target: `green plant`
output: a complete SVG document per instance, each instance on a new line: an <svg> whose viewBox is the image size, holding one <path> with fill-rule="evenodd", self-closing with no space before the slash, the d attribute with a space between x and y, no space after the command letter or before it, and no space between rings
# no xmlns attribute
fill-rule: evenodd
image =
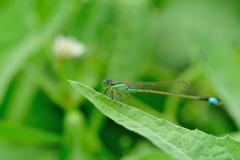
<svg viewBox="0 0 240 160"><path fill-rule="evenodd" d="M227 136L223 138L219 138L211 135L208 135L201 131L197 130L192 131L179 126L173 124L165 120L156 118L150 115L130 106L124 104L120 113L120 117L118 117L118 110L120 102L114 100L113 102L109 103L104 106L103 105L111 99L105 96L99 97L101 94L86 86L78 82L70 81L70 84L76 89L85 97L89 100L104 114L110 118L115 122L136 133L140 134L146 138L159 148L163 150L174 158L182 160L191 159L239 159L240 157L240 142L235 140L231 137Z"/></svg>

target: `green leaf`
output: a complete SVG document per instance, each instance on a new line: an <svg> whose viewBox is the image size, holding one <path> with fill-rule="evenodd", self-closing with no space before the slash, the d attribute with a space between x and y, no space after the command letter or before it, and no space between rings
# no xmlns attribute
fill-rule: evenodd
<svg viewBox="0 0 240 160"><path fill-rule="evenodd" d="M83 114L77 110L70 110L66 112L64 120L64 137L62 143L62 159L96 159L95 155L99 155L101 160L102 159L115 159L105 147L99 139L98 136L87 127L87 124Z"/></svg>
<svg viewBox="0 0 240 160"><path fill-rule="evenodd" d="M240 119L239 115L240 111L240 106L239 108L240 101L239 97L240 91L240 86L239 82L240 76L240 72L238 68L240 68L240 65L234 53L235 48L234 48L230 45L229 44L224 42L218 41L214 39L215 40L205 40L203 41L207 44L204 46L199 46L202 52L202 65L204 66L204 70L207 75L207 77L216 91L219 95L223 102L223 104L227 106L226 109L230 114L239 129L240 127Z"/></svg>
<svg viewBox="0 0 240 160"><path fill-rule="evenodd" d="M173 124L165 120L156 118L128 105L123 104L122 108L120 112L120 116L118 118L118 113L120 102L114 100L114 101L104 106L103 105L110 100L108 97L104 96L99 97L101 94L86 86L78 82L70 81L70 84L80 92L84 96L88 99L104 114L119 124L130 130L135 132L145 137L151 141L155 145L163 150L174 158L183 160L190 159L240 159L240 142L237 141L228 136L222 138L218 138L214 136L210 135L198 130L194 130L192 131Z"/></svg>
<svg viewBox="0 0 240 160"><path fill-rule="evenodd" d="M24 145L15 143L1 139L0 140L0 151L1 159L8 160L15 160L13 159L22 160L32 160L34 156L34 160L59 160L59 148L57 148L54 146L46 147L45 145L44 147L40 146L36 146Z"/></svg>
<svg viewBox="0 0 240 160"><path fill-rule="evenodd" d="M165 153L160 150L148 142L149 141L144 140L137 143L133 149L129 152L131 153L121 158L123 159L120 160L148 160L152 159L157 160L176 160L172 158L172 157Z"/></svg>
<svg viewBox="0 0 240 160"><path fill-rule="evenodd" d="M11 80L27 59L32 55L48 41L62 26L66 21L73 11L72 11L74 3L68 1L64 1L62 0L56 8L57 8L56 13L52 14L54 15L49 15L49 21L46 22L38 31L33 33L29 31L30 32L27 32L25 37L21 37L21 41L16 42L6 51L3 52L5 53L0 54L0 89L1 87L0 94L0 103L1 103L5 95L5 93ZM1 23L5 23L5 20L4 22Z"/></svg>
<svg viewBox="0 0 240 160"><path fill-rule="evenodd" d="M17 79L16 85L11 93L11 96L8 107L6 108L5 115L5 120L12 122L20 123L23 122L29 112L30 108L31 108L31 104L36 96L37 89L36 87L28 77L24 74L22 74L18 80ZM24 90L24 95L23 93Z"/></svg>
<svg viewBox="0 0 240 160"><path fill-rule="evenodd" d="M61 137L61 136L55 133L49 132L44 130L33 128L15 124L0 121L0 138L6 139L15 142L25 144L44 145L57 145L60 143Z"/></svg>
<svg viewBox="0 0 240 160"><path fill-rule="evenodd" d="M83 116L79 111L74 111L74 110L66 113L64 120L64 137L63 146L62 159L78 159L76 158L85 159L90 159L88 154L88 145L83 146L85 145L83 143L85 138L86 124L85 120Z"/></svg>
<svg viewBox="0 0 240 160"><path fill-rule="evenodd" d="M149 19L146 12L142 9L137 10L133 10L129 7L121 6L118 7L126 11L121 13L116 18L120 20L117 22L119 27L118 33L116 37L116 41L113 46L113 50L108 65L111 66L107 68L107 72L106 77L111 77L116 80L122 79L126 79L131 80L136 79L136 75L141 75L143 67L146 63L146 58L147 60L150 54L151 53L145 54L150 51L148 49L152 45L149 41L150 29L145 29L148 28ZM138 47L142 45L144 47ZM131 68L131 71L128 69ZM120 7L125 7L123 8Z"/></svg>

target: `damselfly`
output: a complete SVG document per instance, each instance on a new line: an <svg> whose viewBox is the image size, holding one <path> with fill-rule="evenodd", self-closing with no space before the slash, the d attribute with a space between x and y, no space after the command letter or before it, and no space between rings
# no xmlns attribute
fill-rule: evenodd
<svg viewBox="0 0 240 160"><path fill-rule="evenodd" d="M136 82L118 81L114 82L111 79L107 79L102 81L103 88L104 87L108 87L102 95L109 94L111 94L111 100L104 104L105 105L113 100L113 95L114 93L121 102L118 114L118 118L119 117L119 113L123 102L120 95L125 94L127 95L126 105L127 104L129 97L129 93L144 92L159 94L176 96L185 98L192 99L207 101L211 103L219 105L220 103L221 105L221 100L217 98L213 97L207 97L195 96L186 94L187 92L191 90L192 86L190 82L184 81L172 81L152 82ZM110 90L110 93L107 93L108 90Z"/></svg>

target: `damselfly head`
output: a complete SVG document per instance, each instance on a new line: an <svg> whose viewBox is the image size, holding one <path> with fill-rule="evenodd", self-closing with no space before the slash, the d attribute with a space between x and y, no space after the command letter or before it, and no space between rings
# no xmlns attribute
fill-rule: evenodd
<svg viewBox="0 0 240 160"><path fill-rule="evenodd" d="M102 81L102 86L105 87L106 87L112 84L112 80L111 79L107 79Z"/></svg>

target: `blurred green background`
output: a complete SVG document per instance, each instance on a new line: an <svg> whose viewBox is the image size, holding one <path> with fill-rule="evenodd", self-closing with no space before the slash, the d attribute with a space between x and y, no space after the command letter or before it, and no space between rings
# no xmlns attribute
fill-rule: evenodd
<svg viewBox="0 0 240 160"><path fill-rule="evenodd" d="M240 139L240 30L240 2L236 0L230 2L226 0L177 1L157 0L118 0L114 1L106 0L95 1L87 0L27 0L23 1L12 0L8 1L0 1L0 134L0 151L1 159L55 159L171 159L168 155L156 148L144 138L116 124L106 117L72 87L67 80L77 81L93 88L100 92L104 91L100 82L105 79L135 81L152 81L185 80L190 81L194 87L194 95L207 96L214 96L219 98L224 102L220 107L204 102L168 96L140 93L130 95L129 105L136 107L152 115L169 121L189 129L198 129L217 136L232 135L235 139Z"/></svg>

